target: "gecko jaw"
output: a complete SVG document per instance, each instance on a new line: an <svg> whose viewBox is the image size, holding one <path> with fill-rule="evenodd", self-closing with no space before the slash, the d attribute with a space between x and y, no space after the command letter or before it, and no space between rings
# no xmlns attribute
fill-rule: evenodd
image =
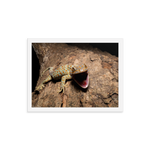
<svg viewBox="0 0 150 150"><path fill-rule="evenodd" d="M85 89L88 87L89 83L89 78L88 71L84 72L79 74L73 75L73 78L78 85Z"/></svg>

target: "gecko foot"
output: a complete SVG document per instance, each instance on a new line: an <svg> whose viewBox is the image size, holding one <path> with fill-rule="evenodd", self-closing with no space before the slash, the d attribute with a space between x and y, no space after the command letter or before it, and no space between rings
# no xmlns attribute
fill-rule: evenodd
<svg viewBox="0 0 150 150"><path fill-rule="evenodd" d="M36 89L36 91L38 91L44 88L45 87L43 83L39 85Z"/></svg>
<svg viewBox="0 0 150 150"><path fill-rule="evenodd" d="M58 92L59 93L62 91L64 94L64 88L67 87L68 87L68 85L64 85L63 88L62 86Z"/></svg>
<svg viewBox="0 0 150 150"><path fill-rule="evenodd" d="M60 88L62 89L57 88L60 89L58 91L58 93L63 92L64 94L64 88Z"/></svg>

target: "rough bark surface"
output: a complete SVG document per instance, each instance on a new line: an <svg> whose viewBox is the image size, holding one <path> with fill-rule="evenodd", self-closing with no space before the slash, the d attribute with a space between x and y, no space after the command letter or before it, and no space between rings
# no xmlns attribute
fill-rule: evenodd
<svg viewBox="0 0 150 150"><path fill-rule="evenodd" d="M52 81L48 82L44 88L39 92L32 92L32 107L118 107L118 57L117 57L106 52L103 52L97 48L93 48L90 44L66 44L54 43L56 44L50 43L33 43L33 47L39 60L40 66L40 74L48 67L53 67L56 69L62 65L68 64L77 65L81 63L85 63L88 67L89 77L89 87L85 90L81 88L73 80L69 80L66 82L67 86L64 93L58 93L58 89L60 86L60 81ZM48 70L42 77L40 75L37 83L37 87L49 74Z"/></svg>

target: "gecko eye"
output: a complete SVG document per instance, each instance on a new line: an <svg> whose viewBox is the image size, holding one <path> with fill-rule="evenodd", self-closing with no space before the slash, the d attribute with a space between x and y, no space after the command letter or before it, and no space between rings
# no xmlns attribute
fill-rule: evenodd
<svg viewBox="0 0 150 150"><path fill-rule="evenodd" d="M84 63L85 67L86 69L87 67Z"/></svg>
<svg viewBox="0 0 150 150"><path fill-rule="evenodd" d="M75 69L77 68L73 67L73 71L77 70Z"/></svg>

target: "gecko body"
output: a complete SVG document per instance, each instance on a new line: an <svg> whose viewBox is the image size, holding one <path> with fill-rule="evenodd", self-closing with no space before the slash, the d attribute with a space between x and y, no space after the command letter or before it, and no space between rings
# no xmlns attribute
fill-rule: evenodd
<svg viewBox="0 0 150 150"><path fill-rule="evenodd" d="M44 85L44 84L53 79L53 80L57 80L61 79L61 84L59 92L63 91L64 93L64 87L66 86L65 84L66 80L70 79L74 79L74 80L77 84L83 88L87 88L89 84L88 68L87 67L85 64L77 65L79 66L69 65L68 64L66 65L60 66L59 68L53 71L53 67L49 67L43 71L42 75L40 76L42 76L45 71L49 70L49 75L36 89L36 91L38 91L42 89L43 89Z"/></svg>

